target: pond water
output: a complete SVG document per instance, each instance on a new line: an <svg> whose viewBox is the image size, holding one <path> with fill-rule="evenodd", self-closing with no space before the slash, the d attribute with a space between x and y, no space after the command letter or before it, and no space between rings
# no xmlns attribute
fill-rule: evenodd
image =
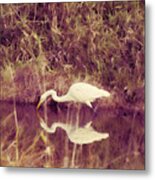
<svg viewBox="0 0 155 180"><path fill-rule="evenodd" d="M36 109L36 105L30 104L18 103L14 106L12 102L0 102L1 139L1 147L2 165L5 166L42 167L59 167L64 168L68 167L83 168L99 168L122 169L144 169L144 112L131 109L127 109L121 106L117 107L113 107L97 108L95 111L84 105L78 106L76 105L63 103L61 104L54 103L42 106L37 113ZM98 132L108 132L110 136L108 139L82 146L71 143L63 130L59 129L53 134L47 134L40 126L40 117L46 121L49 126L54 122L72 123L73 124L78 120L80 126L83 126L90 121L93 121L92 125ZM15 118L18 122L18 128L15 123ZM18 152L18 159L17 156L17 150Z"/></svg>

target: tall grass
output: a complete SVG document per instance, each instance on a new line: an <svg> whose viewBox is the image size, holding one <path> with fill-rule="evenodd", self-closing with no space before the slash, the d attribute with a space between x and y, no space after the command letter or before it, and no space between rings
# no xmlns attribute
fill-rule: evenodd
<svg viewBox="0 0 155 180"><path fill-rule="evenodd" d="M11 62L17 70L19 65L22 66L27 63L32 68L38 67L44 63L46 70L46 81L53 81L52 78L59 77L56 83L52 82L46 85L51 88L52 84L59 90L63 92L62 86L67 89L65 86L78 79L81 80L90 81L110 89L115 89L120 96L121 97L125 95L133 102L135 92L144 87L144 5L143 1L136 1L134 2L105 2L95 3L91 2L79 3L57 3L35 4L1 5L1 38L0 42L1 68L3 69L7 62ZM15 76L20 76L17 71ZM37 97L36 91L33 97ZM41 72L39 71L39 76L42 76ZM7 98L7 93L3 98ZM43 77L41 77L41 82L42 84ZM6 82L3 87L7 86ZM59 79L62 76L63 80ZM125 94L121 93L125 91ZM35 70L31 72L32 74Z"/></svg>

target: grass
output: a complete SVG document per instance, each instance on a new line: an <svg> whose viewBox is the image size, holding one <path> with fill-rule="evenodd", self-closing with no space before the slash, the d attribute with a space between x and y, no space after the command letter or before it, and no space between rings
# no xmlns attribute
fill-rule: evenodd
<svg viewBox="0 0 155 180"><path fill-rule="evenodd" d="M65 145L68 142L64 133L59 131L54 135L48 135L40 128L38 119L36 115L35 107L39 97L46 89L52 88L56 90L59 95L66 93L69 87L73 82L84 81L106 89L113 94L113 99L108 101L103 101L99 100L93 104L97 107L97 116L93 124L97 130L110 132L111 138L107 141L100 143L96 143L80 148L78 145L76 149L75 167L90 168L138 169L144 169L144 72L144 1L138 1L116 2L92 2L70 3L47 3L25 4L0 4L0 76L1 90L0 97L1 103L0 110L1 132L1 165L6 166L45 167L63 167L70 166L73 144ZM48 102L41 111L43 117L48 123L59 120L66 122L75 118L75 110L72 105L68 113L66 105L60 105L58 114L56 106L58 105L52 104L53 111L51 113ZM80 123L90 120L94 117L89 110L82 106L80 119ZM106 112L110 115L107 117L101 114ZM61 150L63 146L67 149L65 151ZM49 121L50 117L55 120Z"/></svg>

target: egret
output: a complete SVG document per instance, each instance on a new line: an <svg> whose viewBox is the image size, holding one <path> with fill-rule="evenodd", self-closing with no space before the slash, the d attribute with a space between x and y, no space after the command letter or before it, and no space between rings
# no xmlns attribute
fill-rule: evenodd
<svg viewBox="0 0 155 180"><path fill-rule="evenodd" d="M50 129L44 121L41 121L40 124L43 129L47 132L52 134L55 133L57 128L59 128L63 129L66 133L69 139L72 143L81 145L85 144L89 144L94 142L104 140L102 139L106 139L110 136L109 135L108 133L104 133L98 132L92 127L92 121L88 122L84 127L79 127L77 128L76 126L68 124L66 124L58 122L53 123Z"/></svg>
<svg viewBox="0 0 155 180"><path fill-rule="evenodd" d="M66 95L61 96L57 96L57 95L56 91L52 89L47 91L41 95L40 100L37 106L37 109L39 109L39 108L44 101L50 96L52 96L53 100L57 102L70 102L70 101L74 102L78 102L83 103L92 108L92 104L91 103L95 101L98 98L105 97L109 97L110 95L111 94L107 91L102 89L100 89L90 84L82 82L77 82L79 83L74 83L69 89Z"/></svg>

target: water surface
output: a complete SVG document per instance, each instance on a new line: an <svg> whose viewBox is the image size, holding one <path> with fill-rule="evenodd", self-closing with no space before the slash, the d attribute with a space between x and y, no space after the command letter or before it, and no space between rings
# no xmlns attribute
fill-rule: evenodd
<svg viewBox="0 0 155 180"><path fill-rule="evenodd" d="M1 147L2 165L4 166L8 165L13 166L36 167L69 167L73 166L73 151L75 151L74 166L76 168L103 168L126 169L144 169L144 112L139 110L127 109L123 107L111 107L99 108L94 111L85 105L81 105L80 108L76 105L71 105L63 103L59 104L53 103L46 106L42 106L39 111L39 116L36 110L36 105L30 104L18 104L17 102L15 107L12 102L0 102L0 109L1 131ZM69 142L67 135L62 129L58 129L55 134L47 134L40 126L40 117L46 121L49 126L54 122L70 123L75 124L78 120L80 126L84 126L88 121L93 121L92 125L98 132L108 132L110 136L109 139L87 145L80 146L80 145L75 146L73 143ZM17 130L15 123L15 110L17 115L18 125L18 130ZM18 148L17 148L16 137L17 131L18 131ZM17 149L19 154L18 161L16 158Z"/></svg>

